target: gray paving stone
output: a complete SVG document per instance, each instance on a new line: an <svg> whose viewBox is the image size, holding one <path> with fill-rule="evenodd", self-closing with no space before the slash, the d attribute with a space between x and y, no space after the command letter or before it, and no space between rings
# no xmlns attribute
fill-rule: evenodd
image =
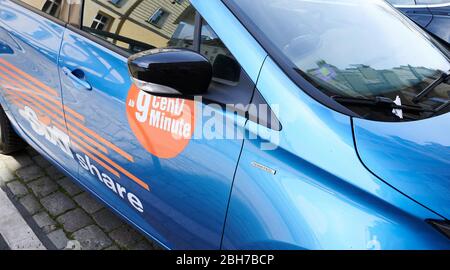
<svg viewBox="0 0 450 270"><path fill-rule="evenodd" d="M29 156L24 153L21 154L13 156L11 156L3 161L5 162L5 163L8 168L13 172L21 168L23 168L33 164L33 162Z"/></svg>
<svg viewBox="0 0 450 270"><path fill-rule="evenodd" d="M62 193L60 192L56 192L40 200L42 204L52 216L57 216L70 210L75 208L76 206L74 202L68 197Z"/></svg>
<svg viewBox="0 0 450 270"><path fill-rule="evenodd" d="M27 194L28 194L28 190L27 189L21 182L18 181L8 182L7 186L13 195L17 197L22 197Z"/></svg>
<svg viewBox="0 0 450 270"><path fill-rule="evenodd" d="M95 221L104 231L109 232L122 226L126 224L112 212L109 209L105 208L104 209L99 211L92 215Z"/></svg>
<svg viewBox="0 0 450 270"><path fill-rule="evenodd" d="M50 167L45 168L45 171L48 176L54 180L58 180L64 177L65 175L58 169L54 166L50 166Z"/></svg>
<svg viewBox="0 0 450 270"><path fill-rule="evenodd" d="M58 249L62 250L63 249L67 246L68 239L62 229L60 229L47 234L47 235L50 240L57 248Z"/></svg>
<svg viewBox="0 0 450 270"><path fill-rule="evenodd" d="M52 166L52 164L42 156L41 155L37 155L32 158L32 159L39 167L43 168L47 168L51 166Z"/></svg>
<svg viewBox="0 0 450 270"><path fill-rule="evenodd" d="M99 202L91 195L86 192L83 193L75 197L74 198L74 199L87 213L92 214L104 208L104 206Z"/></svg>
<svg viewBox="0 0 450 270"><path fill-rule="evenodd" d="M39 178L43 176L44 176L44 174L43 170L39 167L35 165L27 167L23 168L22 168L16 171L17 176L27 183Z"/></svg>
<svg viewBox="0 0 450 270"><path fill-rule="evenodd" d="M74 232L93 223L92 219L81 209L80 208L76 208L76 209L70 211L62 215L57 218L58 223L62 224L66 232Z"/></svg>
<svg viewBox="0 0 450 270"><path fill-rule="evenodd" d="M44 178L39 178L39 179L29 183L28 186L32 191L38 198L43 198L56 191L58 188L54 181L47 177L42 177Z"/></svg>
<svg viewBox="0 0 450 270"><path fill-rule="evenodd" d="M57 228L56 226L56 222L45 212L41 212L34 215L33 218L37 225L46 233L48 233L55 230Z"/></svg>
<svg viewBox="0 0 450 270"><path fill-rule="evenodd" d="M74 239L80 242L83 250L100 250L110 246L114 243L111 240L98 226L94 225L89 226L84 228L77 231L73 234Z"/></svg>
<svg viewBox="0 0 450 270"><path fill-rule="evenodd" d="M4 167L0 168L0 184L2 183L6 183L10 181L15 180L17 178L8 168Z"/></svg>
<svg viewBox="0 0 450 270"><path fill-rule="evenodd" d="M120 245L118 246L129 248L131 247L138 242L143 239L143 236L138 232L134 229L127 225L125 225L115 230L110 233L109 234L110 237Z"/></svg>
<svg viewBox="0 0 450 270"><path fill-rule="evenodd" d="M72 197L84 191L68 177L66 177L61 179L56 182L63 188L68 195Z"/></svg>
<svg viewBox="0 0 450 270"><path fill-rule="evenodd" d="M23 207L27 210L30 215L33 215L37 213L42 207L36 199L32 194L28 194L20 199L19 201Z"/></svg>
<svg viewBox="0 0 450 270"><path fill-rule="evenodd" d="M147 240L145 239L140 241L131 248L133 250L153 250L157 249Z"/></svg>

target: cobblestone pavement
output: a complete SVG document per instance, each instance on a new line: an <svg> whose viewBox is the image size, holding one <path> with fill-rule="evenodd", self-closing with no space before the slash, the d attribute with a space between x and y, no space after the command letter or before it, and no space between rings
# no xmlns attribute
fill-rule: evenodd
<svg viewBox="0 0 450 270"><path fill-rule="evenodd" d="M13 198L26 210L40 229L57 249L109 250L126 249L151 250L160 248L147 239L140 233L128 225L90 195L59 171L34 150L29 147L27 149L12 156L0 155L0 186L6 186Z"/></svg>

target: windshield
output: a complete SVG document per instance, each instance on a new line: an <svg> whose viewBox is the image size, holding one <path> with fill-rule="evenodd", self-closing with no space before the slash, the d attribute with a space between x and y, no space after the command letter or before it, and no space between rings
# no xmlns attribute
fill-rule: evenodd
<svg viewBox="0 0 450 270"><path fill-rule="evenodd" d="M270 47L291 64L291 68L321 91L331 97L374 98L380 96L411 104L414 97L439 77L450 71L449 59L421 30L386 2L381 0L225 0L237 9L236 13L252 24ZM450 86L444 83L438 87L430 95L435 99L425 99L420 104L428 109L435 109L449 100ZM351 108L361 114L367 114L367 108Z"/></svg>

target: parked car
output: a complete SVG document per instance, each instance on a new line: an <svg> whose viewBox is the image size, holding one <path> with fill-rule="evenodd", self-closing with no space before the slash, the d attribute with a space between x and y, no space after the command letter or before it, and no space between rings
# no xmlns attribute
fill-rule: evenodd
<svg viewBox="0 0 450 270"><path fill-rule="evenodd" d="M450 44L450 0L387 0L392 4L399 9L406 15L419 25L431 33Z"/></svg>
<svg viewBox="0 0 450 270"><path fill-rule="evenodd" d="M450 133L449 93L450 54L442 45L384 1L337 0L331 1L292 0L90 1L36 1L0 0L0 27L1 151L5 154L20 150L26 142L131 224L167 249L449 249L450 187Z"/></svg>

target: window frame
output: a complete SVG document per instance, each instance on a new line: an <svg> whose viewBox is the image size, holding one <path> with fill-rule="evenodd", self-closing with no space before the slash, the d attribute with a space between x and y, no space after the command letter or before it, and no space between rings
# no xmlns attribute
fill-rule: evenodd
<svg viewBox="0 0 450 270"><path fill-rule="evenodd" d="M46 0L43 7L42 6L42 10L48 2L50 2L50 6L52 10L55 5L57 6L56 12L59 17L61 10L62 0ZM42 11L52 16L57 17L56 15L53 15L44 11L43 9Z"/></svg>
<svg viewBox="0 0 450 270"><path fill-rule="evenodd" d="M115 3L114 0L108 0L108 2L117 7L120 7L124 5L124 0L117 0L118 3Z"/></svg>
<svg viewBox="0 0 450 270"><path fill-rule="evenodd" d="M47 13L28 4L20 0L9 0L12 2L24 8L53 22L61 26L65 27L67 23L67 22L63 20L53 16Z"/></svg>
<svg viewBox="0 0 450 270"><path fill-rule="evenodd" d="M66 28L84 37L85 38L90 40L105 48L126 58L130 57L133 54L107 41L96 36L91 34L83 29L84 14L85 6L85 0L80 0L82 1L82 3L79 16L80 18L80 24L78 25L73 25L68 23L66 24Z"/></svg>
<svg viewBox="0 0 450 270"><path fill-rule="evenodd" d="M99 11L95 16L91 24L91 25L90 29L91 28L102 31L109 31L109 29L114 21L114 18L106 14L104 14L104 12ZM101 19L97 19L97 16L101 16L104 18L106 18L106 23L102 22ZM104 25L104 29L100 29L96 28L101 24ZM92 26L95 22L97 25L95 28L93 27Z"/></svg>
<svg viewBox="0 0 450 270"><path fill-rule="evenodd" d="M85 0L81 0L82 4L79 16L81 21L80 25L74 25L67 23L65 25L66 28L104 47L124 57L127 58L134 54L128 51L94 35L91 34L83 29L83 25L85 4ZM192 50L199 52L200 48L201 24L203 20L200 13L193 7L195 11L195 16L194 35L193 46ZM13 1L21 1L19 0L10 0Z"/></svg>
<svg viewBox="0 0 450 270"><path fill-rule="evenodd" d="M161 7L157 8L150 17L147 19L147 22L154 27L156 27L160 29L162 29L167 21L171 14L170 12ZM164 15L160 17L160 20L162 20L162 22L158 21L158 23L156 23L152 22L152 18L156 16L159 11L165 12L162 14Z"/></svg>

